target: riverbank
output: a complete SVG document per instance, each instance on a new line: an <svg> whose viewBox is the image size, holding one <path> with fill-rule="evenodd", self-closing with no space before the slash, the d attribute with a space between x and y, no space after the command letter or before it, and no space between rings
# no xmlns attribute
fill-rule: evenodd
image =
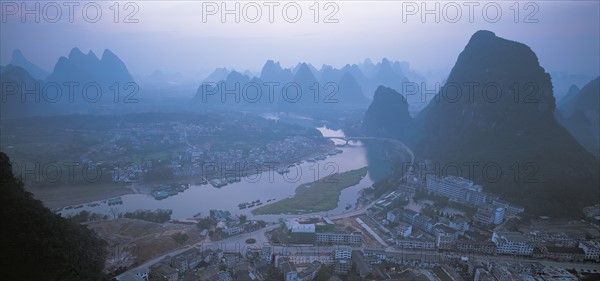
<svg viewBox="0 0 600 281"><path fill-rule="evenodd" d="M270 204L255 209L250 212L254 215L279 214L285 214L289 213L298 214L302 214L318 212L330 210L336 208L342 190L355 185L359 183L362 178L366 176L368 168L364 167L359 169L334 174L317 181L300 185L296 188L294 197L286 198Z"/></svg>
<svg viewBox="0 0 600 281"><path fill-rule="evenodd" d="M33 194L35 198L43 202L45 206L51 209L59 209L64 207L84 204L130 194L149 194L162 184L185 183L189 183L199 185L205 178L199 177L183 177L168 179L161 179L128 184L110 182L98 183L86 183L66 185L46 186L27 185L26 189ZM282 167L286 167L290 164L312 158L316 156L323 155L335 148L333 142L327 142L318 146L311 152L301 157L285 159L280 165L273 167L275 169ZM242 176L254 176L250 174Z"/></svg>
<svg viewBox="0 0 600 281"><path fill-rule="evenodd" d="M82 204L135 193L131 188L125 185L116 183L89 183L91 184L70 185L52 186L54 187L42 186L27 187L26 189L33 194L35 198L43 202L45 206L51 209L55 209L69 206Z"/></svg>

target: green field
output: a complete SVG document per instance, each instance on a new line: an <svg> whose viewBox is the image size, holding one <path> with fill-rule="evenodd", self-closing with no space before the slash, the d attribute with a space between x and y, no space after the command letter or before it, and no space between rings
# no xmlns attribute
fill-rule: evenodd
<svg viewBox="0 0 600 281"><path fill-rule="evenodd" d="M296 188L294 197L283 199L274 203L257 208L251 211L254 215L273 214L292 213L297 214L319 212L334 209L337 205L342 190L348 187L358 184L362 178L367 174L367 166L363 168L342 173L337 173L326 177L318 181L301 185Z"/></svg>

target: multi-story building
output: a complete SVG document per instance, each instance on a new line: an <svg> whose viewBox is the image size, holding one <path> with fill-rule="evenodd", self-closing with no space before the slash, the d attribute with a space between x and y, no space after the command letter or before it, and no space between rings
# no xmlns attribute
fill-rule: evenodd
<svg viewBox="0 0 600 281"><path fill-rule="evenodd" d="M337 259L350 259L351 257L352 252L352 248L349 246L336 246L334 252L334 258Z"/></svg>
<svg viewBox="0 0 600 281"><path fill-rule="evenodd" d="M579 243L579 248L580 248L584 251L585 255L585 259L599 261L600 259L600 242L592 240L588 241L583 241Z"/></svg>
<svg viewBox="0 0 600 281"><path fill-rule="evenodd" d="M496 248L497 253L502 254L527 255L532 255L534 246L531 240L526 237L522 234L517 232L494 232L492 236L492 242L496 243L497 250Z"/></svg>
<svg viewBox="0 0 600 281"><path fill-rule="evenodd" d="M470 225L467 219L461 216L457 216L449 220L449 226L458 231L462 233L468 230L470 226Z"/></svg>
<svg viewBox="0 0 600 281"><path fill-rule="evenodd" d="M272 262L272 247L268 246L263 246L260 251L260 256L261 260L269 264Z"/></svg>
<svg viewBox="0 0 600 281"><path fill-rule="evenodd" d="M168 265L163 263L157 263L149 267L149 280L154 281L177 281L179 277L179 272L175 269Z"/></svg>
<svg viewBox="0 0 600 281"><path fill-rule="evenodd" d="M504 208L507 216L509 216L519 214L524 212L524 207L519 206L500 199L496 198L492 200L492 205L496 206L497 207Z"/></svg>
<svg viewBox="0 0 600 281"><path fill-rule="evenodd" d="M397 239L396 242L396 247L402 249L426 249L430 250L435 249L435 242L436 241L420 239L409 238L405 239Z"/></svg>
<svg viewBox="0 0 600 281"><path fill-rule="evenodd" d="M584 260L585 256L585 252L581 248L561 247L547 246L549 247L543 247L544 254L548 258L561 261L580 261Z"/></svg>
<svg viewBox="0 0 600 281"><path fill-rule="evenodd" d="M452 176L447 176L443 178L440 178L434 175L428 175L426 181L426 186L429 191L449 198L456 201L467 202L473 201L474 202L478 202L483 201L485 204L485 194L479 194L482 190L482 186L478 185L474 185L472 181L460 177Z"/></svg>
<svg viewBox="0 0 600 281"><path fill-rule="evenodd" d="M185 251L177 255L172 257L168 257L165 259L169 264L172 267L176 269L181 273L184 273L189 270L195 268L203 259L200 250L196 248L192 248Z"/></svg>
<svg viewBox="0 0 600 281"><path fill-rule="evenodd" d="M492 224L497 225L503 221L504 217L504 208L498 207L491 205L485 205L478 208L476 213L474 217L474 221L484 224L488 225Z"/></svg>
<svg viewBox="0 0 600 281"><path fill-rule="evenodd" d="M418 215L415 219L413 225L415 227L424 231L428 232L432 230L433 224L433 220L431 217L424 215Z"/></svg>
<svg viewBox="0 0 600 281"><path fill-rule="evenodd" d="M416 217L420 214L410 209L403 209L402 216L402 221L412 225L413 224L414 224Z"/></svg>
<svg viewBox="0 0 600 281"><path fill-rule="evenodd" d="M363 241L362 237L362 233L358 232L335 231L337 232L331 232L315 233L315 239L316 243L321 244L326 244L347 245L362 245Z"/></svg>
<svg viewBox="0 0 600 281"><path fill-rule="evenodd" d="M458 232L454 229L446 225L442 224L436 224L432 230L434 234L435 232L436 238L436 247L437 247L441 249L448 249L458 238Z"/></svg>
<svg viewBox="0 0 600 281"><path fill-rule="evenodd" d="M352 257L352 248L349 246L336 246L334 252L334 272L338 274L345 274L351 269L352 265L351 259Z"/></svg>
<svg viewBox="0 0 600 281"><path fill-rule="evenodd" d="M408 237L411 235L412 231L412 226L409 224L404 222L400 222L397 226L393 228L393 233L395 236L400 238L401 237L403 238Z"/></svg>
<svg viewBox="0 0 600 281"><path fill-rule="evenodd" d="M492 242L464 241L459 241L455 242L454 246L457 251L473 253L492 254L496 253L496 244Z"/></svg>

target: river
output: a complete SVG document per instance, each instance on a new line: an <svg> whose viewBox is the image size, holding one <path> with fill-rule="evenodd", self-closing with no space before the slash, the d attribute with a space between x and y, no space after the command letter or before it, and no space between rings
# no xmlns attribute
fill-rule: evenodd
<svg viewBox="0 0 600 281"><path fill-rule="evenodd" d="M199 213L203 216L208 216L211 209L226 210L236 215L241 214L251 216L250 212L252 208L239 209L238 204L258 200L265 205L268 200L280 200L294 195L296 187L302 184L318 180L334 172L343 172L369 166L369 173L356 185L343 190L336 208L325 213L332 215L344 213L349 205L354 208L359 195L359 191L372 185L373 181L388 173L390 165L386 159L377 159L377 146L370 147L359 141L350 141L348 146L337 146L344 152L334 155L330 155L326 159L313 162L304 161L300 164L290 168L290 172L282 175L272 170L266 170L261 173L242 178L241 182L232 183L217 189L210 185L191 185L190 188L178 194L162 200L157 200L149 194L133 194L121 196L122 204L109 206L105 201L91 202L78 209L62 209L61 215L66 216L85 210L98 213L107 214L140 210L171 209L173 219L190 218ZM334 130L321 126L318 130L326 137L345 137L344 132L340 130ZM333 139L336 144L345 144L345 141ZM367 157L367 151L374 155ZM376 172L370 167L376 167ZM376 173L377 177L373 177Z"/></svg>

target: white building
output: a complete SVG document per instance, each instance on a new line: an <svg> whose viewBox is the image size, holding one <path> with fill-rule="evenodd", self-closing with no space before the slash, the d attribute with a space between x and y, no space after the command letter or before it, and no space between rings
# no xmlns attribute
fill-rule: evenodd
<svg viewBox="0 0 600 281"><path fill-rule="evenodd" d="M505 212L504 208L498 207L491 205L486 205L478 209L474 217L475 221L486 225L493 224L498 225L504 220L504 216Z"/></svg>
<svg viewBox="0 0 600 281"><path fill-rule="evenodd" d="M585 259L596 260L600 260L600 242L591 240L592 241L583 241L579 243L579 248L580 248L584 251L585 255Z"/></svg>
<svg viewBox="0 0 600 281"><path fill-rule="evenodd" d="M396 237L408 237L411 235L412 231L412 226L409 224L402 222L400 222L393 230Z"/></svg>
<svg viewBox="0 0 600 281"><path fill-rule="evenodd" d="M497 253L504 254L527 255L532 255L534 246L531 240L526 237L522 234L517 232L494 232L492 236L492 240L496 245L496 249Z"/></svg>
<svg viewBox="0 0 600 281"><path fill-rule="evenodd" d="M435 249L435 241L419 239L412 239L408 238L410 239L397 239L396 242L396 247L400 249L426 249L431 250Z"/></svg>
<svg viewBox="0 0 600 281"><path fill-rule="evenodd" d="M349 246L336 246L334 252L334 258L337 259L350 259L352 254L352 248Z"/></svg>
<svg viewBox="0 0 600 281"><path fill-rule="evenodd" d="M287 228L289 232L298 233L314 233L315 231L315 224L313 223L302 224L297 221L293 219L290 219L285 222L286 228Z"/></svg>
<svg viewBox="0 0 600 281"><path fill-rule="evenodd" d="M472 181L460 177L452 176L447 176L443 178L436 177L435 175L428 175L426 182L427 189L431 192L447 197L452 200L469 203L475 205L481 205L486 203L487 198L487 194L482 192L482 186L478 185L474 185Z"/></svg>

